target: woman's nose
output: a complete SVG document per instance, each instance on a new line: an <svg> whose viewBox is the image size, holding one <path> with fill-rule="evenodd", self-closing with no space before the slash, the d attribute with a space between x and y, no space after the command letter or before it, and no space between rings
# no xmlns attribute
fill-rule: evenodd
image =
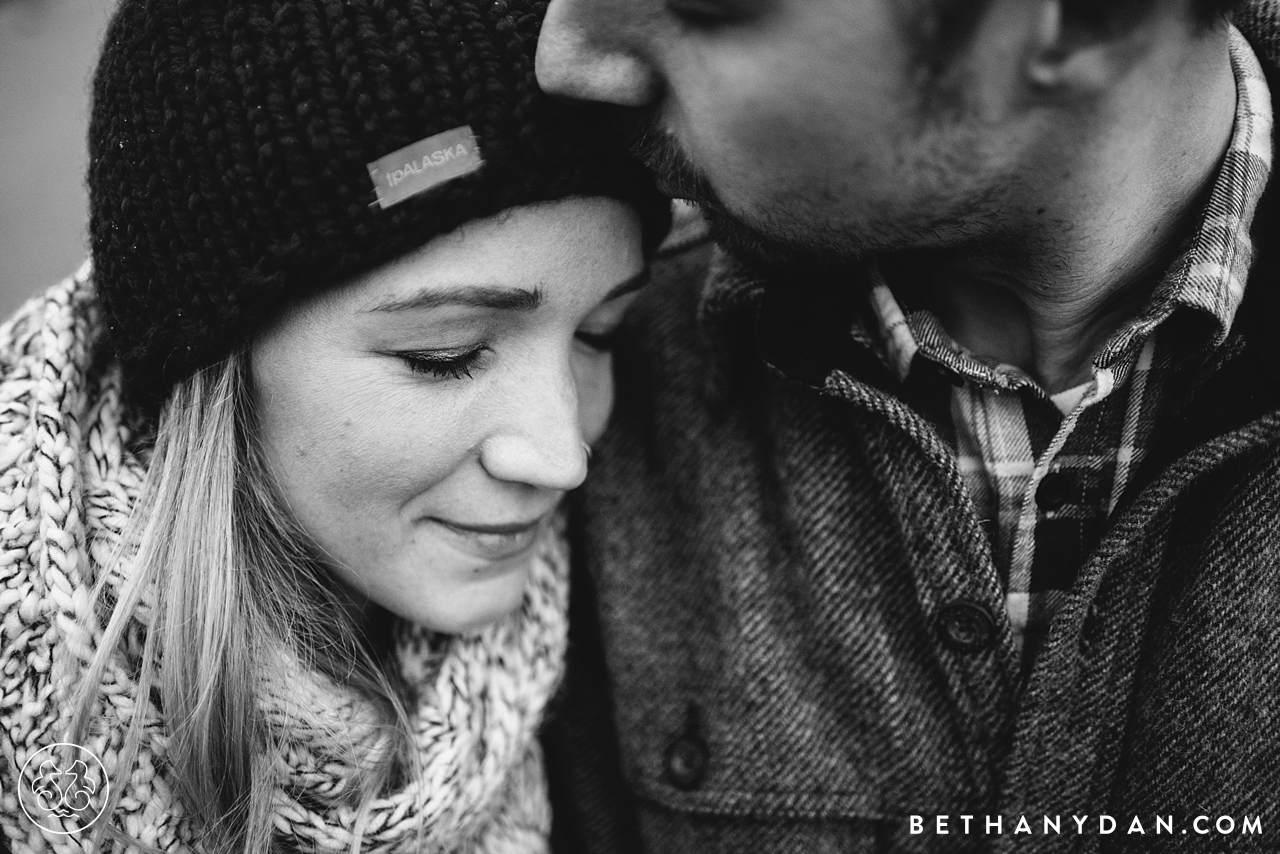
<svg viewBox="0 0 1280 854"><path fill-rule="evenodd" d="M502 425L483 441L480 448L480 462L489 475L500 480L553 490L570 490L580 485L586 477L588 452L580 422L577 388L570 367L566 365L552 377L543 372L537 381L520 382L511 390Z"/></svg>
<svg viewBox="0 0 1280 854"><path fill-rule="evenodd" d="M625 40L629 28L627 17L636 14L634 0L552 0L540 33L536 57L536 74L540 87L552 94L582 100L603 102L632 107L646 106L656 97L658 81L653 70Z"/></svg>

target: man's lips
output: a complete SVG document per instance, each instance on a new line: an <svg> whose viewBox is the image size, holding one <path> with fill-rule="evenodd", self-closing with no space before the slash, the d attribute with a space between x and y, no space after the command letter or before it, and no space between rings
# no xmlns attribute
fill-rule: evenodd
<svg viewBox="0 0 1280 854"><path fill-rule="evenodd" d="M502 561L516 556L530 548L537 540L548 513L531 520L502 523L466 523L432 516L424 520L434 526L446 538L465 551L487 561Z"/></svg>
<svg viewBox="0 0 1280 854"><path fill-rule="evenodd" d="M695 166L693 162L672 134L662 129L652 114L634 114L628 111L615 117L615 124L632 155L638 158L651 173L660 192L670 197L702 204L714 198L709 181Z"/></svg>
<svg viewBox="0 0 1280 854"><path fill-rule="evenodd" d="M667 173L654 172L654 182L660 194L676 199L696 202L695 191L690 182L682 180Z"/></svg>

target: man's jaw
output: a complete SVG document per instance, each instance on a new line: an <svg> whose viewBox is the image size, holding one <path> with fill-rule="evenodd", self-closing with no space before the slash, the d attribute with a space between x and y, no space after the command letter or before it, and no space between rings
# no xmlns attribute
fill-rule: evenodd
<svg viewBox="0 0 1280 854"><path fill-rule="evenodd" d="M699 169L672 133L663 129L651 110L639 111L628 109L613 114L612 123L632 155L640 159L654 177L656 185L663 194L691 202L702 210L708 221L711 235L715 242L740 259L766 268L795 271L800 269L829 270L845 266L848 261L814 251L801 242L781 239L729 210L722 200L706 173Z"/></svg>

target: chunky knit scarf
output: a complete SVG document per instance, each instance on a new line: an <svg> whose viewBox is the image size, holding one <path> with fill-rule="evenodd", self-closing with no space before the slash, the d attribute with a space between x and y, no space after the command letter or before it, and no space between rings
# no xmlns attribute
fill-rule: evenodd
<svg viewBox="0 0 1280 854"><path fill-rule="evenodd" d="M70 717L69 691L102 639L101 621L91 622L90 592L100 570L115 553L126 520L140 493L147 461L131 447L129 421L119 402L119 373L100 347L101 317L87 268L30 303L0 329L0 837L15 853L84 850L91 832L60 835L39 830L20 808L18 771L38 750L60 740ZM420 629L400 632L395 659L422 701L409 711L422 774L380 800L363 816L333 804L355 770L333 760L353 745L375 751L386 744L364 703L347 689L299 666L291 655L279 653L260 711L289 732L286 767L279 769L272 804L274 827L288 848L345 852L359 835L362 851L544 851L550 821L535 728L560 675L566 639L567 576L561 536L548 536L535 565L521 611L475 635L442 639ZM129 661L138 661L148 622L146 600L103 681L101 720L120 721L142 713L147 728L140 754L112 821L132 837L163 851L190 851L199 838L172 791L161 715L149 698L139 697ZM84 744L111 769L124 741L121 726ZM107 582L118 591L128 568Z"/></svg>

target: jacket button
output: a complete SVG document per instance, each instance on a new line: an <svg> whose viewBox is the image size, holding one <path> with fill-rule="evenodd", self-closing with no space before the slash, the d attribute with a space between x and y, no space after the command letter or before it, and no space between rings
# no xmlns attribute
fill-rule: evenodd
<svg viewBox="0 0 1280 854"><path fill-rule="evenodd" d="M1054 511L1066 504L1071 492L1071 483L1069 477L1061 472L1050 472L1043 477L1036 491L1036 502L1040 509L1046 511Z"/></svg>
<svg viewBox="0 0 1280 854"><path fill-rule="evenodd" d="M705 778L708 765L709 751L704 741L695 735L686 734L677 738L668 746L665 756L665 777L675 788L685 791L697 789Z"/></svg>
<svg viewBox="0 0 1280 854"><path fill-rule="evenodd" d="M938 631L945 645L959 652L976 652L990 647L996 636L996 624L991 614L985 606L971 600L961 599L948 604L941 609L938 619Z"/></svg>

